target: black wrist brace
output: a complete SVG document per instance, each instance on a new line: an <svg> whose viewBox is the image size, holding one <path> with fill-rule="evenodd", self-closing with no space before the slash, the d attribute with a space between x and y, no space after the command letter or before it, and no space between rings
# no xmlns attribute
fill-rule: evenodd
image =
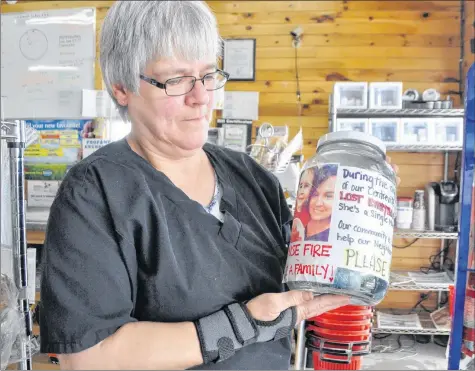
<svg viewBox="0 0 475 371"><path fill-rule="evenodd" d="M288 309L284 311L273 321L261 321L253 319L244 304L238 303L233 303L221 310L198 320L194 322L198 335L203 359L205 364L213 362L216 363L224 360L234 355L236 350L253 343L258 342L264 342L277 340L288 336L293 328L296 324L296 312L294 307Z"/></svg>

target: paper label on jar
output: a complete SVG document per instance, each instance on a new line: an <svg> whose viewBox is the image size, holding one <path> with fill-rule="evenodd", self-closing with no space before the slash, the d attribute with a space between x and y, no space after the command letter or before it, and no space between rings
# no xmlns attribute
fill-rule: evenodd
<svg viewBox="0 0 475 371"><path fill-rule="evenodd" d="M338 164L323 164L305 170L301 175L295 208L292 232L283 282L301 281L320 283L333 283L345 271L356 271L365 274L371 274L384 280L389 281L394 223L397 202L395 186L387 178L376 172L354 167L342 166Z"/></svg>

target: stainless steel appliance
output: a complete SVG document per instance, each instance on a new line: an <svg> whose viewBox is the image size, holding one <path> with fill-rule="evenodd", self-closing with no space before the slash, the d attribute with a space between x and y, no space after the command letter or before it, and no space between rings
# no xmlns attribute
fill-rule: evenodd
<svg viewBox="0 0 475 371"><path fill-rule="evenodd" d="M457 231L458 217L457 213L458 211L459 187L455 182L451 181L429 182L425 188L426 192L425 193L426 215L427 227L430 230L437 231L452 232Z"/></svg>

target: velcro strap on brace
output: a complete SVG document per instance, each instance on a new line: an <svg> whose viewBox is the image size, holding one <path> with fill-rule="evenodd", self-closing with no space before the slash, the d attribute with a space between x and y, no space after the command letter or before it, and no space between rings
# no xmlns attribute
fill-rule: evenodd
<svg viewBox="0 0 475 371"><path fill-rule="evenodd" d="M254 320L257 326L258 332L257 342L261 343L265 342L278 340L286 337L290 335L292 330L296 325L297 318L296 307L291 307L282 312L275 320L271 321L264 321Z"/></svg>
<svg viewBox="0 0 475 371"><path fill-rule="evenodd" d="M244 304L234 303L219 311L195 321L195 324L200 342L201 350L203 358L205 364L212 362L220 362L234 355L236 350L239 349L256 341L258 333L257 328L254 321L249 314Z"/></svg>

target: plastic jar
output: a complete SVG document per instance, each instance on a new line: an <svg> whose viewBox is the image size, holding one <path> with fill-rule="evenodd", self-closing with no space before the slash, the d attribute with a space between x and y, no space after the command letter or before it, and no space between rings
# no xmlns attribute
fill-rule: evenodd
<svg viewBox="0 0 475 371"><path fill-rule="evenodd" d="M317 153L304 166L300 177L298 194L294 210L294 221L283 281L290 289L309 290L317 294L338 294L350 296L352 305L376 305L382 300L387 292L391 265L393 232L397 206L396 191L396 176L392 168L386 161L386 148L383 142L377 138L360 132L341 131L327 134L320 139L317 146Z"/></svg>
<svg viewBox="0 0 475 371"><path fill-rule="evenodd" d="M396 224L397 228L402 229L410 229L412 224L413 210L413 199L409 197L399 197L397 200L397 213Z"/></svg>

